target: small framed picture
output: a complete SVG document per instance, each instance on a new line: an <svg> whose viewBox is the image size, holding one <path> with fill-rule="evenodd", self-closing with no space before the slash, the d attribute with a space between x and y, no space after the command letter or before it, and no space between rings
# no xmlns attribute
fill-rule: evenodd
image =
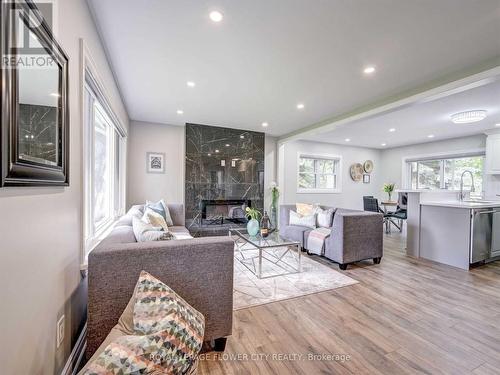
<svg viewBox="0 0 500 375"><path fill-rule="evenodd" d="M363 183L367 184L370 183L370 174L364 174L363 177Z"/></svg>
<svg viewBox="0 0 500 375"><path fill-rule="evenodd" d="M149 152L147 154L147 167L146 169L147 173L164 173L165 171L165 165L164 167L165 159L165 153Z"/></svg>

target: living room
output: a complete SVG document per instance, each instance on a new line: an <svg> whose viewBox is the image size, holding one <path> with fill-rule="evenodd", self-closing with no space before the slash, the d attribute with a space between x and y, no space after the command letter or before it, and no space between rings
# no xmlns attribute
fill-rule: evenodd
<svg viewBox="0 0 500 375"><path fill-rule="evenodd" d="M500 4L497 0L385 1L225 1L209 2L109 0L2 1L2 90L0 222L2 301L0 374L198 373L203 374L433 373L498 374L500 347L500 330L491 319L500 312Z"/></svg>

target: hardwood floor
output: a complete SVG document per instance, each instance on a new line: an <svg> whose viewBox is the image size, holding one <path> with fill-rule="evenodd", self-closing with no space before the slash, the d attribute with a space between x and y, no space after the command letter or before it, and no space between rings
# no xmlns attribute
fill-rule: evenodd
<svg viewBox="0 0 500 375"><path fill-rule="evenodd" d="M468 272L434 263L407 257L404 253L403 237L399 233L384 237L384 257L380 265L364 262L349 267L345 273L360 282L355 285L234 312L233 335L229 338L225 353L208 353L199 365L199 374L457 374L500 374L500 261L485 265ZM349 360L308 360L308 355L349 355ZM338 270L338 266L322 259L324 263ZM280 354L289 356L288 360L277 358Z"/></svg>

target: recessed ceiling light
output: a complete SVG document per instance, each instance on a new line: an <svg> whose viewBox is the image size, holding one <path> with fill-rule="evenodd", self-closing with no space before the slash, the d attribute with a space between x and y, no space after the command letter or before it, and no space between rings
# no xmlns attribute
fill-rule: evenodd
<svg viewBox="0 0 500 375"><path fill-rule="evenodd" d="M300 110L305 108L305 105L302 103L298 103L296 107Z"/></svg>
<svg viewBox="0 0 500 375"><path fill-rule="evenodd" d="M499 127L500 127L500 123L498 123L494 126Z"/></svg>
<svg viewBox="0 0 500 375"><path fill-rule="evenodd" d="M58 93L54 93L56 92L52 93L49 95L55 97L59 97L62 96Z"/></svg>
<svg viewBox="0 0 500 375"><path fill-rule="evenodd" d="M381 146L385 147L387 144L386 143L382 143Z"/></svg>
<svg viewBox="0 0 500 375"><path fill-rule="evenodd" d="M262 125L262 127L268 127L269 124L267 122L263 122Z"/></svg>
<svg viewBox="0 0 500 375"><path fill-rule="evenodd" d="M181 115L185 113L184 112L183 110L177 110L177 114Z"/></svg>
<svg viewBox="0 0 500 375"><path fill-rule="evenodd" d="M225 144L226 147L229 147L231 145L229 144Z"/></svg>
<svg viewBox="0 0 500 375"><path fill-rule="evenodd" d="M373 74L376 70L377 69L373 66L368 66L364 68L363 72L366 74Z"/></svg>
<svg viewBox="0 0 500 375"><path fill-rule="evenodd" d="M206 155L210 157L211 155L211 153L209 153Z"/></svg>
<svg viewBox="0 0 500 375"><path fill-rule="evenodd" d="M210 19L214 22L218 23L218 22L222 21L223 17L222 13L221 13L218 11L212 11L209 15Z"/></svg>
<svg viewBox="0 0 500 375"><path fill-rule="evenodd" d="M451 116L451 121L456 124L471 123L477 122L483 120L487 115L487 111L485 110L470 110L472 111L467 111L456 113L452 115Z"/></svg>
<svg viewBox="0 0 500 375"><path fill-rule="evenodd" d="M219 150L217 149L216 148L215 153L219 153Z"/></svg>
<svg viewBox="0 0 500 375"><path fill-rule="evenodd" d="M195 82L191 81L187 81L186 83L188 87L194 87L196 86Z"/></svg>
<svg viewBox="0 0 500 375"><path fill-rule="evenodd" d="M397 130L395 128L391 128L390 127L389 132L394 132Z"/></svg>
<svg viewBox="0 0 500 375"><path fill-rule="evenodd" d="M345 142L349 142L352 140L350 138L346 138L345 141Z"/></svg>
<svg viewBox="0 0 500 375"><path fill-rule="evenodd" d="M246 137L244 135L240 135L240 138L243 139Z"/></svg>
<svg viewBox="0 0 500 375"><path fill-rule="evenodd" d="M432 138L436 137L432 134L431 134L426 137L430 138Z"/></svg>

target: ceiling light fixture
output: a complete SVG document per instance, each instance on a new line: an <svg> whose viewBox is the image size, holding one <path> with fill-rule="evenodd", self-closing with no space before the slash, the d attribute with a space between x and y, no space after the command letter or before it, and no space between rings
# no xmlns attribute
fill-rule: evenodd
<svg viewBox="0 0 500 375"><path fill-rule="evenodd" d="M381 146L385 147L387 144L386 143L382 143Z"/></svg>
<svg viewBox="0 0 500 375"><path fill-rule="evenodd" d="M183 110L177 110L177 114L181 115L185 113L184 112Z"/></svg>
<svg viewBox="0 0 500 375"><path fill-rule="evenodd" d="M244 135L240 135L240 139L244 139L246 137Z"/></svg>
<svg viewBox="0 0 500 375"><path fill-rule="evenodd" d="M213 11L211 12L210 12L209 16L212 21L217 23L221 21L222 21L223 17L222 13L221 13L218 11Z"/></svg>
<svg viewBox="0 0 500 375"><path fill-rule="evenodd" d="M230 147L230 144L225 144L226 147Z"/></svg>
<svg viewBox="0 0 500 375"><path fill-rule="evenodd" d="M211 155L211 153L209 153L206 155L210 157Z"/></svg>
<svg viewBox="0 0 500 375"><path fill-rule="evenodd" d="M196 86L195 82L191 81L188 81L186 82L187 86L192 88Z"/></svg>
<svg viewBox="0 0 500 375"><path fill-rule="evenodd" d="M296 108L300 110L305 108L305 105L302 103L299 103L299 105L298 103L296 107L298 107Z"/></svg>
<svg viewBox="0 0 500 375"><path fill-rule="evenodd" d="M472 111L467 111L456 113L452 115L451 116L451 121L456 124L461 124L472 123L480 121L487 117L487 111L485 110L470 110Z"/></svg>
<svg viewBox="0 0 500 375"><path fill-rule="evenodd" d="M50 96L56 97L60 97L61 95L59 93L53 92L55 93L51 93Z"/></svg>
<svg viewBox="0 0 500 375"><path fill-rule="evenodd" d="M219 150L217 149L216 148L215 153L219 153Z"/></svg>
<svg viewBox="0 0 500 375"><path fill-rule="evenodd" d="M430 138L432 138L436 137L432 134L431 134L426 137Z"/></svg>
<svg viewBox="0 0 500 375"><path fill-rule="evenodd" d="M500 123L498 123L494 126L499 127L500 127Z"/></svg>
<svg viewBox="0 0 500 375"><path fill-rule="evenodd" d="M267 122L263 122L262 125L262 127L268 127L269 124Z"/></svg>
<svg viewBox="0 0 500 375"><path fill-rule="evenodd" d="M364 68L363 72L366 74L371 74L375 73L376 69L374 66L368 66Z"/></svg>
<svg viewBox="0 0 500 375"><path fill-rule="evenodd" d="M345 141L345 142L349 142L352 140L350 138L346 138Z"/></svg>
<svg viewBox="0 0 500 375"><path fill-rule="evenodd" d="M390 127L389 132L394 132L397 130L395 128L391 128Z"/></svg>

